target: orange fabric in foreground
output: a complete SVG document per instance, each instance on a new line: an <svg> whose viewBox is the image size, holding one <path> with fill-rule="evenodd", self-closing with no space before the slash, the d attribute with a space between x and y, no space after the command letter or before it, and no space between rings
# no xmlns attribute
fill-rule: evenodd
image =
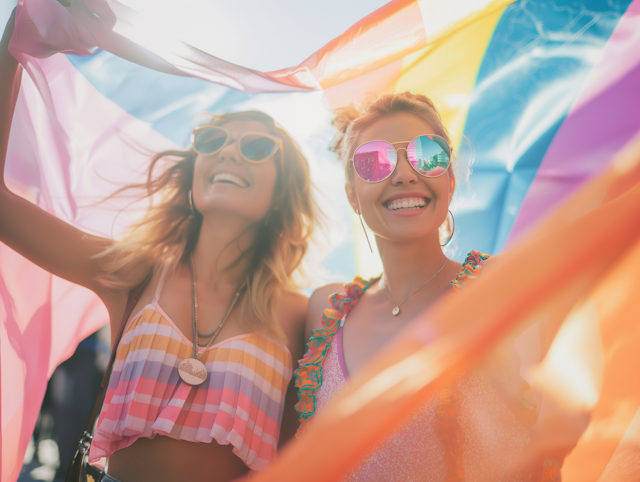
<svg viewBox="0 0 640 482"><path fill-rule="evenodd" d="M632 326L635 311L633 293L640 293L640 163L640 135L617 156L608 170L581 189L512 249L502 254L480 280L451 301L439 303L413 323L374 361L368 365L317 419L304 438L287 446L268 470L254 477L252 481L318 481L335 480L374 444L378 438L395 426L433 391L452 379L507 336L538 322L543 337L542 352L562 341L559 334L571 321L580 333L587 330L588 318L595 315L604 354L603 367L577 366L595 392L587 396L568 385L556 384L556 392L547 399L562 407L560 420L570 422L581 419L592 410L592 419L574 432L563 430L568 445L578 444L566 460L562 478L565 482L597 480L640 406L639 365L640 329ZM537 447L543 450L553 450L557 441L553 423L545 425L543 403ZM540 384L551 386L555 375L552 359L551 370L543 373ZM628 409L615 425L608 424L612 414L622 414L625 405ZM630 429L624 439L634 439Z"/></svg>
<svg viewBox="0 0 640 482"><path fill-rule="evenodd" d="M640 452L640 431L629 427L634 418L639 419L640 397L640 303L638 299L640 292L640 239L598 286L590 298L595 304L600 315L599 324L606 362L603 375L603 381L600 398L591 413L591 420L588 428L567 460L562 471L564 481L589 481L598 479L597 474L603 474L601 482L638 480L639 474L629 470L638 470L638 459ZM629 426L628 439L621 441ZM611 461L613 465L605 470L606 465Z"/></svg>

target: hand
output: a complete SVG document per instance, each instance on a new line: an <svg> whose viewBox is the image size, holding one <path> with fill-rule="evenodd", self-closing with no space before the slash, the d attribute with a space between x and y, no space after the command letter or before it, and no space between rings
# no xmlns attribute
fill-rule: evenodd
<svg viewBox="0 0 640 482"><path fill-rule="evenodd" d="M7 99L11 98L10 104L14 101L12 98L13 94L18 94L15 90L16 86L16 73L19 67L17 60L9 52L8 47L14 30L15 24L16 9L14 8L9 18L0 42L0 89L1 95ZM5 110L9 105L4 105L0 100L0 104Z"/></svg>
<svg viewBox="0 0 640 482"><path fill-rule="evenodd" d="M7 22L0 44L3 51L7 50L12 35L14 30L15 24L16 8L14 8Z"/></svg>

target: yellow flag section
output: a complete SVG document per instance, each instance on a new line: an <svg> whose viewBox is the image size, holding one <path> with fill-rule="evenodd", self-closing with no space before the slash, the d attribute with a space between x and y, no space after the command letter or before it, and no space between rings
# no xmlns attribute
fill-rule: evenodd
<svg viewBox="0 0 640 482"><path fill-rule="evenodd" d="M608 170L579 190L516 246L493 260L481 278L450 301L440 302L409 325L395 341L360 373L315 419L305 437L285 448L275 463L251 481L337 481L341 475L438 388L455 379L500 342L516 337L534 327L541 333L537 366L533 370L535 385L543 390L540 416L535 425L530 450L521 462L540 472L545 458L561 459L568 453L562 473L563 482L584 482L600 480L638 480L637 454L640 437L640 335L638 297L640 290L640 184L640 135L615 158Z"/></svg>
<svg viewBox="0 0 640 482"><path fill-rule="evenodd" d="M333 109L352 103L362 103L383 94L410 91L427 95L434 100L453 137L454 148L458 146L477 74L489 42L505 8L515 0L453 0L445 2L434 0L421 0L417 2L393 2L394 9L387 12L384 8L357 24L357 34L348 31L314 56L323 58L311 70L324 89L329 105Z"/></svg>
<svg viewBox="0 0 640 482"><path fill-rule="evenodd" d="M427 46L405 57L402 62L401 74L396 87L397 92L410 91L427 95L435 102L444 124L449 129L455 150L459 145L470 100L480 66L489 42L506 6L514 0L461 0L454 2L445 2L434 0L420 0L419 4L427 38Z"/></svg>

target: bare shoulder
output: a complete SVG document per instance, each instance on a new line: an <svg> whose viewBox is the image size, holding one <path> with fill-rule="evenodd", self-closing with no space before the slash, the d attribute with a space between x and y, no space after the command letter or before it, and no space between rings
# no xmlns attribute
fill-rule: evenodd
<svg viewBox="0 0 640 482"><path fill-rule="evenodd" d="M497 256L492 256L484 261L482 264L482 270L483 272L488 270L492 271L494 266L496 263L496 258L500 259L500 255L495 255Z"/></svg>
<svg viewBox="0 0 640 482"><path fill-rule="evenodd" d="M287 292L283 293L280 303L279 310L279 323L287 339L287 344L294 360L301 359L304 348L304 336L305 322L307 311L308 297L302 293L296 292Z"/></svg>
<svg viewBox="0 0 640 482"><path fill-rule="evenodd" d="M321 316L325 308L331 308L328 299L331 294L343 291L345 286L341 283L331 283L318 288L315 290L310 298L308 307L306 328L305 332L308 339L312 330L320 328L321 324Z"/></svg>
<svg viewBox="0 0 640 482"><path fill-rule="evenodd" d="M292 292L288 291L283 293L279 310L281 323L286 324L295 324L305 320L307 311L307 307L309 300L307 296L299 292Z"/></svg>
<svg viewBox="0 0 640 482"><path fill-rule="evenodd" d="M279 310L279 321L282 328L285 332L290 341L297 339L303 336L309 298L302 293L296 292L290 292L288 291L283 293L280 303Z"/></svg>

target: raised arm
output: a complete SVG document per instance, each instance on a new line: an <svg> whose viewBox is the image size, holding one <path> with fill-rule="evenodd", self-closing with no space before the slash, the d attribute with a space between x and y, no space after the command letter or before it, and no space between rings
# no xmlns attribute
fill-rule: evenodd
<svg viewBox="0 0 640 482"><path fill-rule="evenodd" d="M15 9L7 24L0 45L0 237L0 241L41 267L58 276L88 288L100 294L100 288L95 280L99 263L94 256L106 248L112 241L89 235L50 214L28 201L14 194L7 188L4 177L4 171L11 124L20 86L22 68L8 51L8 46L13 30L15 14Z"/></svg>

